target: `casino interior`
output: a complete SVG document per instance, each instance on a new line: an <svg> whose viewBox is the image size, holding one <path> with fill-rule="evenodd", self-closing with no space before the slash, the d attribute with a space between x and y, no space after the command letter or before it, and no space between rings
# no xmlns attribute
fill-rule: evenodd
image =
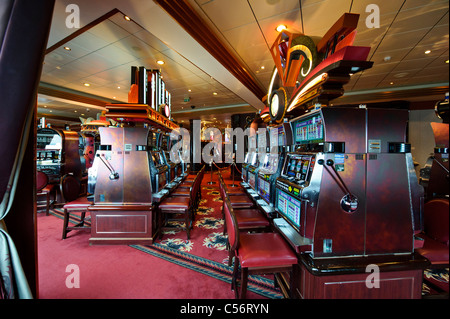
<svg viewBox="0 0 450 319"><path fill-rule="evenodd" d="M0 299L443 299L449 299L449 120L448 116L449 68L449 4L447 0L326 0L320 1L298 0L51 0L41 1L7 0L0 2L0 130L3 162L0 168Z"/></svg>

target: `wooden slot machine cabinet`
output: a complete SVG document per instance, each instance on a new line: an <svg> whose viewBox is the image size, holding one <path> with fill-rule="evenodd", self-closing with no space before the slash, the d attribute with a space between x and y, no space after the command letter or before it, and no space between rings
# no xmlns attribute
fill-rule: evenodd
<svg viewBox="0 0 450 319"><path fill-rule="evenodd" d="M276 183L275 208L281 217L274 219L274 225L299 254L299 264L294 269L293 281L295 297L309 299L323 298L327 299L336 298L421 298L423 269L429 264L428 260L414 252L414 235L422 229L423 189L418 183L409 146L406 142L406 125L408 118L408 110L393 110L337 107L320 109L294 119L291 123L296 151L286 155L281 174Z"/></svg>
<svg viewBox="0 0 450 319"><path fill-rule="evenodd" d="M96 181L94 193L94 204L89 209L91 215L92 223L90 244L139 244L152 243L156 233L156 218L152 201L152 186L150 174L149 158L150 154L147 150L147 140L150 129L142 127L99 127L101 142L94 163Z"/></svg>

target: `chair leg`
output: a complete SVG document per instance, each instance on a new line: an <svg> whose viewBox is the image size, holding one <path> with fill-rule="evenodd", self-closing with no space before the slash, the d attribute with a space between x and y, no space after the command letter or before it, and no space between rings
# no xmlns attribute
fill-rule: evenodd
<svg viewBox="0 0 450 319"><path fill-rule="evenodd" d="M46 216L50 215L49 214L50 200L50 194L51 193L47 192L46 197Z"/></svg>
<svg viewBox="0 0 450 319"><path fill-rule="evenodd" d="M231 288L232 292L234 289L235 293L235 297L238 298L238 290L237 286L238 270L239 262L236 256L235 261L235 263L234 264L232 277Z"/></svg>
<svg viewBox="0 0 450 319"><path fill-rule="evenodd" d="M67 210L68 209L64 209L64 215L63 228L62 239L66 239L67 234L67 230L69 219L69 214Z"/></svg>
<svg viewBox="0 0 450 319"><path fill-rule="evenodd" d="M189 211L186 211L185 216L185 224L187 236L187 240L191 239L190 238L190 223L191 219L190 214L191 214L191 210L187 210Z"/></svg>
<svg viewBox="0 0 450 319"><path fill-rule="evenodd" d="M248 278L248 268L242 268L241 271L241 283L240 294L239 299L245 299L246 297L247 288Z"/></svg>

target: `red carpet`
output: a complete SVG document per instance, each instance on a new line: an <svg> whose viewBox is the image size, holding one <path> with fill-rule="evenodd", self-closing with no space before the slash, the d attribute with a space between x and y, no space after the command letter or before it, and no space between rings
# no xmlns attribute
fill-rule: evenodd
<svg viewBox="0 0 450 319"><path fill-rule="evenodd" d="M96 246L90 246L88 241L90 236L89 232L83 231L71 231L65 240L61 240L62 226L62 219L40 213L37 218L38 224L38 259L39 281L39 298L44 299L231 299L235 296L228 283L157 257L126 245ZM200 212L195 220L200 221L192 233L192 245L190 253L196 253L215 261L221 261L227 256L227 252L216 247L210 242L210 248L203 246L204 238L201 234L205 231L212 233L216 232L221 234L223 230L222 223L203 218ZM66 279L73 274L66 271L66 267L73 264L78 265L80 288L67 288ZM257 294L249 292L247 298L265 298ZM204 185L202 197L205 192L214 191L208 185ZM170 238L175 238L176 234L163 236L162 243ZM209 175L205 174L203 184L209 181ZM211 207L216 212L221 203L218 202L217 206ZM185 233L179 233L180 237L185 239ZM204 202L199 207L204 207ZM219 224L220 228L214 228Z"/></svg>

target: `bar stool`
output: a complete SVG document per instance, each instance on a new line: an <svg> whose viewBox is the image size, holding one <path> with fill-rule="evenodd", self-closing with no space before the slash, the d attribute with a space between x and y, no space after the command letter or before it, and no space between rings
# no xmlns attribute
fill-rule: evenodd
<svg viewBox="0 0 450 319"><path fill-rule="evenodd" d="M67 174L62 177L60 184L61 194L65 203L63 207L64 211L63 231L62 235L62 239L67 239L67 233L73 230L89 230L92 228L89 226L85 226L86 213L89 206L93 204L91 201L87 200L86 196L79 197L80 189L80 182L74 175ZM80 222L74 226L68 226L71 213L80 213Z"/></svg>
<svg viewBox="0 0 450 319"><path fill-rule="evenodd" d="M291 282L290 286L292 290L292 275L293 265L298 263L297 256L285 241L279 233L248 233L240 234L234 211L230 201L226 196L224 209L228 232L228 238L230 245L235 257L235 262L233 271L232 288L235 292L235 297L239 299L245 299L247 290L248 278L250 274L274 274L285 272L291 272ZM238 276L239 264L241 269L241 274L240 289L237 281ZM293 294L289 291L289 297Z"/></svg>

